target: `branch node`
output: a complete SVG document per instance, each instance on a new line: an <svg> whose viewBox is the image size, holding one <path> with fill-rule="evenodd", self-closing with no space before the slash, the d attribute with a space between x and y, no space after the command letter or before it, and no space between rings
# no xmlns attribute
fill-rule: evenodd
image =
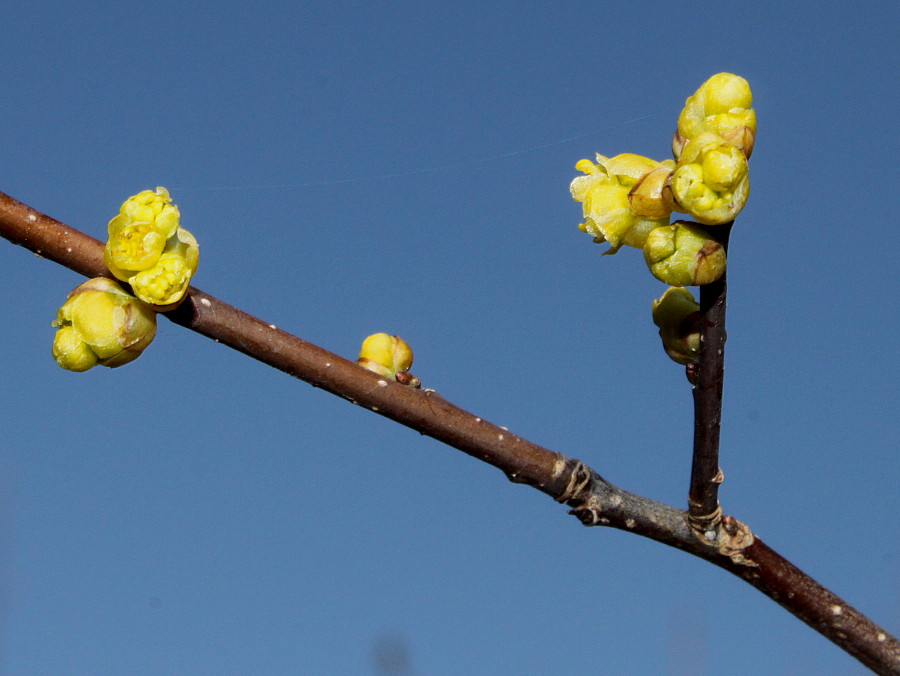
<svg viewBox="0 0 900 676"><path fill-rule="evenodd" d="M567 460L565 468L569 473L566 487L555 499L556 501L574 507L568 512L577 518L586 526L608 525L611 521L603 516L599 498L595 495L593 490L596 473L579 460Z"/></svg>
<svg viewBox="0 0 900 676"><path fill-rule="evenodd" d="M721 554L730 558L735 564L758 568L758 563L743 556L743 551L754 543L755 537L748 526L730 516L725 515L721 521L721 526L719 530L718 549Z"/></svg>
<svg viewBox="0 0 900 676"><path fill-rule="evenodd" d="M718 538L718 533L722 517L722 509L718 504L713 512L706 514L696 514L695 510L702 505L691 504L689 512L688 520L692 533L707 545L714 543Z"/></svg>
<svg viewBox="0 0 900 676"><path fill-rule="evenodd" d="M561 494L555 498L557 502L567 504L583 502L584 500L583 494L589 489L593 480L593 474L592 470L580 461L574 460L570 470L567 485Z"/></svg>
<svg viewBox="0 0 900 676"><path fill-rule="evenodd" d="M757 563L743 556L743 551L755 542L755 538L748 526L730 516L723 516L721 506L717 507L711 514L701 515L688 514L688 521L691 531L695 537L708 546L714 547L718 553L731 559L734 564L754 567L758 567Z"/></svg>

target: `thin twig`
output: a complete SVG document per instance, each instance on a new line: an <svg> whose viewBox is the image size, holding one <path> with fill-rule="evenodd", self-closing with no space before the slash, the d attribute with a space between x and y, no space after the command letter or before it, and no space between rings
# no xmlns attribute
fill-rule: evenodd
<svg viewBox="0 0 900 676"><path fill-rule="evenodd" d="M169 319L307 382L443 442L502 470L511 481L527 484L572 507L571 512L586 525L602 525L630 531L694 554L738 575L879 674L900 674L900 642L752 536L743 525L727 516L721 519L726 536L713 544L695 536L686 512L630 493L611 484L581 462L542 447L451 404L432 391L414 389L384 379L340 357L247 314L195 288L179 309L166 314ZM0 234L11 241L87 276L108 276L103 264L101 243L0 193Z"/></svg>
<svg viewBox="0 0 900 676"><path fill-rule="evenodd" d="M727 282L724 274L720 280L700 287L700 337L699 360L696 381L692 386L694 405L694 444L688 503L691 524L700 535L709 539L715 539L720 530L722 512L719 507L718 490L722 477L718 459L724 375L724 352L726 337L725 321ZM719 241L727 250L728 240L732 223L714 228Z"/></svg>

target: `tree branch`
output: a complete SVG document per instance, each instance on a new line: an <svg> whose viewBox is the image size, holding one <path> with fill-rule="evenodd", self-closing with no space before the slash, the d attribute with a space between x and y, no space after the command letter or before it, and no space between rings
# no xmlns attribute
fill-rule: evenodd
<svg viewBox="0 0 900 676"><path fill-rule="evenodd" d="M388 380L243 312L193 287L186 301L176 310L165 314L169 319L278 369L447 444L500 469L512 481L533 486L568 506L585 525L601 525L627 530L699 556L741 577L872 669L883 674L900 674L900 642L755 538L746 527L728 516L722 519L721 537L712 542L696 535L685 512L630 493L611 484L581 462L542 447L451 404L431 390L416 390ZM89 277L109 275L102 261L102 243L0 193L0 233L12 242Z"/></svg>
<svg viewBox="0 0 900 676"><path fill-rule="evenodd" d="M694 407L694 436L693 457L688 502L691 525L708 539L714 539L719 529L722 514L718 500L718 488L722 478L718 460L724 373L724 351L726 339L725 321L727 282L724 274L720 280L700 287L700 338L699 359L696 383L692 384ZM714 228L719 241L727 251L728 239L733 222Z"/></svg>

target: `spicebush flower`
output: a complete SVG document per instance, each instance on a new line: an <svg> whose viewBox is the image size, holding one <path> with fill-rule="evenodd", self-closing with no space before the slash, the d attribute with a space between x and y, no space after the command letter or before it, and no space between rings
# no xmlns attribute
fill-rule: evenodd
<svg viewBox="0 0 900 676"><path fill-rule="evenodd" d="M713 238L698 224L681 221L654 229L648 236L644 248L644 258L652 274L661 281L671 286L680 286L703 285L716 281L724 274L726 267L726 254L723 246Z"/></svg>
<svg viewBox="0 0 900 676"><path fill-rule="evenodd" d="M128 280L138 298L152 305L159 311L170 310L177 306L184 297L190 281L198 266L199 252L198 244L192 234L183 228L178 228L175 236L169 239L156 264L150 269L139 272Z"/></svg>
<svg viewBox="0 0 900 676"><path fill-rule="evenodd" d="M706 132L714 133L741 150L748 159L751 155L755 141L756 125L756 115L752 107L752 94L748 82L742 77L728 73L720 73L708 78L692 96L687 99L678 119L678 123L672 144L675 157L679 157L684 147L689 141Z"/></svg>
<svg viewBox="0 0 900 676"><path fill-rule="evenodd" d="M156 314L149 306L127 293L115 281L105 278L95 278L83 283L69 293L66 301L57 312L57 317L53 324L57 329L52 348L52 353L58 365L65 369L78 372L85 371L98 364L112 368L120 366L136 359L154 338L156 329Z"/></svg>
<svg viewBox="0 0 900 676"><path fill-rule="evenodd" d="M578 225L581 230L593 236L597 242L607 241L611 245L610 254L614 253L623 245L642 248L648 233L654 228L667 223L671 208L665 206L668 195L652 181L646 184L646 189L641 190L642 178L659 169L669 172L675 167L672 161L659 162L633 154L623 154L610 158L597 154L595 163L583 158L574 167L586 175L575 178L571 183L570 189L573 199L582 203L584 222ZM632 190L637 197L632 196Z"/></svg>
<svg viewBox="0 0 900 676"><path fill-rule="evenodd" d="M674 362L685 365L699 361L700 325L699 305L689 290L683 287L669 287L661 297L652 303L652 316L654 323L658 328L665 352Z"/></svg>
<svg viewBox="0 0 900 676"><path fill-rule="evenodd" d="M109 222L108 229L109 238L104 251L104 262L116 278L130 284L138 298L152 305L159 311L171 310L183 300L191 278L197 269L199 248L196 239L184 228L179 227L180 215L166 188L158 187L155 192L147 190L137 194L124 202L118 215Z"/></svg>
<svg viewBox="0 0 900 676"><path fill-rule="evenodd" d="M106 265L117 278L125 281L136 272L148 269L155 265L165 247L166 241L174 235L179 225L180 215L176 206L172 204L168 191L164 188L158 187L155 192L145 190L127 199L120 208L118 215L111 219L108 225L108 240L105 247L104 254Z"/></svg>
<svg viewBox="0 0 900 676"><path fill-rule="evenodd" d="M749 180L747 159L742 152L719 136L711 132L705 132L688 142L684 148L671 180L671 190L678 205L678 210L688 213L698 222L708 225L719 225L733 220L745 206L749 193Z"/></svg>

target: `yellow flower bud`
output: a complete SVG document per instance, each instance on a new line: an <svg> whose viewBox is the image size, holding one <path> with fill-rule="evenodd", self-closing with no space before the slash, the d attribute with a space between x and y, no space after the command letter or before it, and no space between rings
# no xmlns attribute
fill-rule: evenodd
<svg viewBox="0 0 900 676"><path fill-rule="evenodd" d="M670 180L673 173L673 169L666 167L659 167L648 172L641 176L629 192L628 197L631 211L638 216L654 219L663 219L668 217L676 207L670 184Z"/></svg>
<svg viewBox="0 0 900 676"><path fill-rule="evenodd" d="M614 253L623 245L641 248L650 230L668 222L668 213L658 217L646 216L648 212L661 213L662 192L658 197L653 197L650 183L646 195L646 203L654 202L652 207L644 204L645 198L643 194L638 197L638 213L634 210L630 195L633 189L639 185L643 176L660 168L672 169L675 165L670 161L662 163L633 154L624 154L609 158L597 154L595 164L587 160L581 160L574 166L586 175L574 178L570 186L573 199L583 204L583 223L578 225L581 230L593 236L597 242L608 241L612 248L606 253Z"/></svg>
<svg viewBox="0 0 900 676"><path fill-rule="evenodd" d="M756 124L755 112L752 108L752 95L749 85L745 79L729 73L720 73L710 78L687 100L678 120L677 130L673 138L673 151L676 158L680 157L684 147L688 142L703 133L710 132L722 137L740 150L749 159L755 142Z"/></svg>
<svg viewBox="0 0 900 676"><path fill-rule="evenodd" d="M414 387L418 387L418 381L407 373L413 362L413 354L407 343L397 336L392 336L385 333L378 333L369 336L362 342L357 363L361 366L380 375Z"/></svg>
<svg viewBox="0 0 900 676"><path fill-rule="evenodd" d="M736 148L714 133L708 132L698 136L685 146L674 173L671 178L671 189L680 211L687 212L699 222L708 225L722 224L733 220L745 205L749 194L749 177L746 157Z"/></svg>
<svg viewBox="0 0 900 676"><path fill-rule="evenodd" d="M699 324L700 320L699 305L688 289L681 287L669 287L659 300L653 300L652 311L653 321L658 328L665 352L675 362L684 365L697 362L699 358L700 329Z"/></svg>
<svg viewBox="0 0 900 676"><path fill-rule="evenodd" d="M180 217L177 207L171 203L171 198L165 188L157 187L156 192L144 191L127 199L120 208L119 214L108 223L108 239L104 252L104 259L107 266L118 279L125 281L136 272L149 269L155 265L163 251L167 240L177 232Z"/></svg>
<svg viewBox="0 0 900 676"><path fill-rule="evenodd" d="M152 268L138 273L128 279L136 296L145 302L151 304L158 311L166 311L178 306L185 296L191 278L197 269L199 256L199 247L193 235L183 228L178 228L176 234L169 239L157 262Z"/></svg>
<svg viewBox="0 0 900 676"><path fill-rule="evenodd" d="M654 229L649 235L644 246L644 258L652 274L661 281L672 286L704 285L716 281L724 274L726 266L725 248L697 224L677 221L672 224Z"/></svg>
<svg viewBox="0 0 900 676"><path fill-rule="evenodd" d="M114 281L104 278L95 278L80 285L68 294L67 301L60 307L53 325L58 328L54 340L52 352L55 360L64 369L75 371L85 371L97 364L113 368L120 366L136 359L156 335L156 315L150 307L127 293Z"/></svg>

